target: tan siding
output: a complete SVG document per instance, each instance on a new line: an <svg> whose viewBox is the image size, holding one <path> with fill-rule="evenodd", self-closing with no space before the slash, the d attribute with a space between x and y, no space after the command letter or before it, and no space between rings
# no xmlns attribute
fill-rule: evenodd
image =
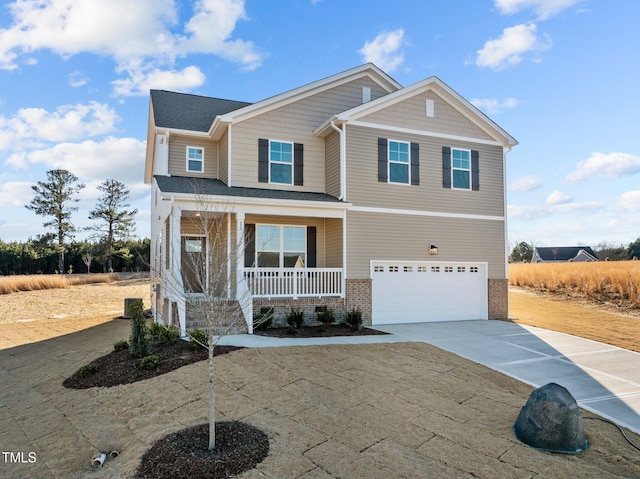
<svg viewBox="0 0 640 479"><path fill-rule="evenodd" d="M496 221L425 217L347 211L347 273L349 279L370 278L370 260L424 260L445 261L476 261L487 262L489 278L502 280L505 276L505 249L504 222ZM430 243L438 246L438 256L429 256L427 252Z"/></svg>
<svg viewBox="0 0 640 479"><path fill-rule="evenodd" d="M169 174L175 176L205 177L210 178L218 178L218 142L190 138L185 136L171 135L169 141ZM186 167L186 151L187 146L201 147L204 148L204 173L187 172Z"/></svg>
<svg viewBox="0 0 640 479"><path fill-rule="evenodd" d="M265 215L247 214L245 218L245 224L272 224L281 225L304 226L315 226L317 235L317 259L317 267L326 267L326 251L324 239L325 237L325 221L323 218Z"/></svg>
<svg viewBox="0 0 640 479"><path fill-rule="evenodd" d="M487 140L495 140L463 115L434 91L430 90L424 93L390 106L360 119L361 121L412 129L462 136ZM435 106L435 117L426 117L426 99L434 100Z"/></svg>
<svg viewBox="0 0 640 479"><path fill-rule="evenodd" d="M228 129L220 139L219 144L219 172L217 178L224 182L228 185Z"/></svg>
<svg viewBox="0 0 640 479"><path fill-rule="evenodd" d="M347 177L346 200L354 205L387 208L412 209L452 213L503 216L504 212L503 157L502 147L447 140L419 135L411 135L368 128L349 126L347 130ZM415 186L392 184L378 182L377 169L377 143L378 137L420 143L420 186ZM478 150L480 161L480 191L445 189L442 185L442 146L446 146Z"/></svg>
<svg viewBox="0 0 640 479"><path fill-rule="evenodd" d="M233 186L238 186L296 190L300 191L325 192L325 139L315 137L312 132L333 115L362 103L362 86L369 86L372 90L372 98L377 98L386 92L368 78L361 78L243 121L234 124L232 135L232 152L233 156L232 173ZM258 183L258 138L295 142L304 144L304 185L300 186Z"/></svg>
<svg viewBox="0 0 640 479"><path fill-rule="evenodd" d="M325 192L335 197L339 197L340 193L340 136L337 132L333 132L326 137L325 150L326 159L325 182Z"/></svg>
<svg viewBox="0 0 640 479"><path fill-rule="evenodd" d="M325 237L324 239L326 247L326 267L334 268L343 267L343 232L342 220L340 219L327 218L325 221Z"/></svg>

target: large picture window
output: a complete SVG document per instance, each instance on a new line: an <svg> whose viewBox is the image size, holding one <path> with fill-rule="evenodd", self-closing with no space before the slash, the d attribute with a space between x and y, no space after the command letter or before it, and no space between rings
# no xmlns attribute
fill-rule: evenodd
<svg viewBox="0 0 640 479"><path fill-rule="evenodd" d="M306 227L302 226L257 225L256 230L256 259L258 267L305 267L306 263Z"/></svg>
<svg viewBox="0 0 640 479"><path fill-rule="evenodd" d="M470 180L471 172L471 167L470 150L455 149L451 149L452 171L452 182L453 188L462 189L471 189L471 184Z"/></svg>
<svg viewBox="0 0 640 479"><path fill-rule="evenodd" d="M293 183L293 143L274 141L270 141L269 146L269 158L270 182L274 183L291 184Z"/></svg>

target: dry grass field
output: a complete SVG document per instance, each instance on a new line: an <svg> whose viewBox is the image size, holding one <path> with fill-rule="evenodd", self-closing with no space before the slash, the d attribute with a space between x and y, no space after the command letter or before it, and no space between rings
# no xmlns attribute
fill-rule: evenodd
<svg viewBox="0 0 640 479"><path fill-rule="evenodd" d="M530 289L537 292L557 294L591 300L600 303L610 303L622 308L640 309L640 261L622 261L618 262L566 263L511 264L509 268L509 285Z"/></svg>
<svg viewBox="0 0 640 479"><path fill-rule="evenodd" d="M33 291L47 289L60 289L85 284L106 283L110 283L119 279L117 274L109 273L104 274L85 274L59 275L30 275L0 276L0 294L6 294L27 291Z"/></svg>

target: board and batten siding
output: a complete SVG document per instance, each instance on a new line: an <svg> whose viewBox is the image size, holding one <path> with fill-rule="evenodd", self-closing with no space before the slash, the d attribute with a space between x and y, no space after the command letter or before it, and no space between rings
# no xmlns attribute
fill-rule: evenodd
<svg viewBox="0 0 640 479"><path fill-rule="evenodd" d="M406 100L395 104L360 119L362 122L382 124L417 130L489 140L495 140L489 135L452 106L432 89ZM427 117L426 112L426 99L434 101L434 117Z"/></svg>
<svg viewBox="0 0 640 479"><path fill-rule="evenodd" d="M362 104L362 89L365 85L371 89L372 100L386 93L383 89L369 78L363 77L346 83L274 109L259 115L233 124L232 141L233 162L232 167L232 186L236 186L281 189L285 188L296 191L325 192L325 139L313 136L313 131L333 115ZM304 144L304 182L302 186L262 183L258 182L258 142L260 138Z"/></svg>
<svg viewBox="0 0 640 479"><path fill-rule="evenodd" d="M347 211L347 271L348 279L370 278L370 260L443 261L455 261L488 262L488 279L505 279L505 222L499 221L431 217ZM428 251L430 243L438 246L438 256L429 256Z"/></svg>
<svg viewBox="0 0 640 479"><path fill-rule="evenodd" d="M340 135L336 132L331 132L325 139L325 153L326 157L325 164L325 193L333 196L337 198L340 194Z"/></svg>
<svg viewBox="0 0 640 479"><path fill-rule="evenodd" d="M168 171L170 175L175 176L204 177L207 178L218 178L218 142L192 138L175 134L170 136L169 143L169 167ZM187 146L200 147L204 148L204 173L187 172L186 165Z"/></svg>
<svg viewBox="0 0 640 479"><path fill-rule="evenodd" d="M347 129L346 190L346 200L356 206L403 209L460 214L504 216L503 147L445 139L431 136L408 134L350 125ZM383 138L418 143L420 162L420 185L409 185L378 182L378 138ZM443 188L442 146L479 151L479 191Z"/></svg>

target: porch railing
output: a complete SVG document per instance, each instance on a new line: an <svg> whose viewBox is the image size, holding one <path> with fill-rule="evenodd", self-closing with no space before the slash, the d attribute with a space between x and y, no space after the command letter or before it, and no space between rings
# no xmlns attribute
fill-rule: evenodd
<svg viewBox="0 0 640 479"><path fill-rule="evenodd" d="M343 285L343 268L252 268L244 272L246 282L254 298L299 297L344 296Z"/></svg>

